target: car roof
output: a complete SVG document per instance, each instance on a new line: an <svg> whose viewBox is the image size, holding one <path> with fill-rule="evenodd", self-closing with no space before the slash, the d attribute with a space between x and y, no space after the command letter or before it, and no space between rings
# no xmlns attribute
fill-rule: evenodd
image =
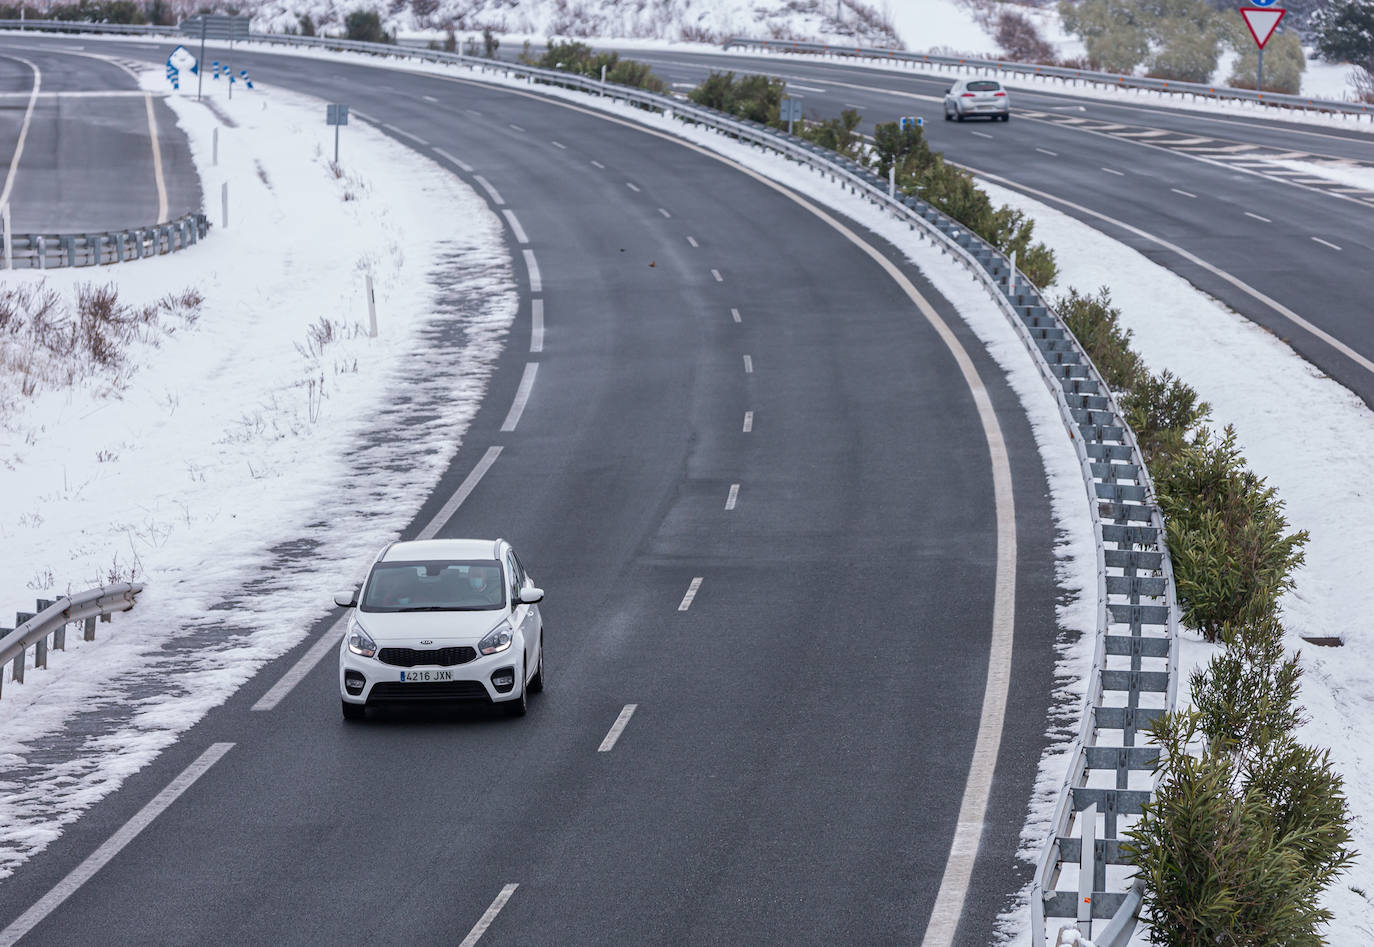
<svg viewBox="0 0 1374 947"><path fill-rule="evenodd" d="M413 561L497 559L497 540L471 539L432 539L393 543L380 558L381 561Z"/></svg>

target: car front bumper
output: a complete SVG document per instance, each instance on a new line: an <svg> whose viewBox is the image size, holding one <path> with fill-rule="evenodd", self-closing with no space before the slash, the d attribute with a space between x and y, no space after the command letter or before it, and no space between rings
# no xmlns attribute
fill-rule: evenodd
<svg viewBox="0 0 1374 947"><path fill-rule="evenodd" d="M481 655L466 663L449 667L430 666L400 667L354 654L342 640L339 649L338 685L341 698L346 703L364 705L391 703L460 702L476 701L500 703L518 699L524 691L523 642L517 640L504 652L487 656ZM500 680L503 671L513 680L511 686L498 688L492 679Z"/></svg>

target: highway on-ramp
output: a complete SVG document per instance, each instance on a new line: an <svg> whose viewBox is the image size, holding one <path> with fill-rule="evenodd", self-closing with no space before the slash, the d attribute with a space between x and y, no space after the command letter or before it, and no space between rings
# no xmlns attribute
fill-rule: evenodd
<svg viewBox="0 0 1374 947"><path fill-rule="evenodd" d="M1005 632L1013 644L1000 750L986 773L990 795L955 943L984 944L1029 871L1015 856L1047 725L1056 637L1053 531L1041 462L1019 402L960 318L892 248L861 232L853 240L789 194L683 144L527 92L338 63L244 54L256 80L335 100L475 185L506 221L523 300L496 374L455 462L414 520L413 535L465 485L471 488L438 535L507 537L544 589L549 685L522 721L481 713L395 713L354 726L341 721L332 652L289 689L273 687L331 627L330 619L0 886L0 941L25 933L23 943L429 943L538 944L917 943L926 931L972 770L993 646ZM630 703L636 707L611 747L600 749ZM963 364L931 320L947 323Z"/></svg>

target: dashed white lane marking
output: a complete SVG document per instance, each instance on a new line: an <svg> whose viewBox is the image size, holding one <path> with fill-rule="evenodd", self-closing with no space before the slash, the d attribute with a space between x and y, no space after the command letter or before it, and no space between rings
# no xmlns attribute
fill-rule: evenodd
<svg viewBox="0 0 1374 947"><path fill-rule="evenodd" d="M514 130L518 132L524 132L525 130L524 128L516 124L512 123L508 123L509 127Z"/></svg>
<svg viewBox="0 0 1374 947"><path fill-rule="evenodd" d="M637 704L630 703L624 706L598 748L598 752L608 752L613 749L637 708Z"/></svg>
<svg viewBox="0 0 1374 947"><path fill-rule="evenodd" d="M978 137L982 137L987 139L991 139L994 137L992 135L984 132L977 131L973 131L972 134Z"/></svg>
<svg viewBox="0 0 1374 947"><path fill-rule="evenodd" d="M562 150L566 150L567 146L556 140L551 140L551 144L558 148Z"/></svg>
<svg viewBox="0 0 1374 947"><path fill-rule="evenodd" d="M753 363L750 355L743 355L744 370L746 374L753 374Z"/></svg>
<svg viewBox="0 0 1374 947"><path fill-rule="evenodd" d="M1341 251L1342 247L1318 237L1313 236L1311 239L1316 242L1335 250Z"/></svg>
<svg viewBox="0 0 1374 947"><path fill-rule="evenodd" d="M698 242L692 235L687 235L686 239L690 246L694 248L700 247Z"/></svg>
<svg viewBox="0 0 1374 947"><path fill-rule="evenodd" d="M425 540L434 538L467 498L476 488L485 474L496 461L502 450L502 446L490 446L460 486L432 519L417 535L416 539Z"/></svg>
<svg viewBox="0 0 1374 947"><path fill-rule="evenodd" d="M438 103L439 100L436 97L428 95L423 95L422 97L423 99L432 103Z"/></svg>
<svg viewBox="0 0 1374 947"><path fill-rule="evenodd" d="M754 418L754 411L746 411L744 415L742 431L749 434L752 430Z"/></svg>
<svg viewBox="0 0 1374 947"><path fill-rule="evenodd" d="M495 204L500 205L505 204L504 200L494 186L481 175L475 175L474 178L488 193Z"/></svg>
<svg viewBox="0 0 1374 947"><path fill-rule="evenodd" d="M1246 211L1248 212L1244 212L1245 216L1266 223L1272 223L1271 219Z"/></svg>
<svg viewBox="0 0 1374 947"><path fill-rule="evenodd" d="M529 242L527 235L521 226L514 212L509 209L504 209L503 213L511 227L516 238L519 243L524 244Z"/></svg>
<svg viewBox="0 0 1374 947"><path fill-rule="evenodd" d="M731 308L732 320L736 323L742 323L742 318L740 313L737 308Z"/></svg>
<svg viewBox="0 0 1374 947"><path fill-rule="evenodd" d="M605 169L606 166L598 161L594 160L591 160L590 163L599 169Z"/></svg>
<svg viewBox="0 0 1374 947"><path fill-rule="evenodd" d="M532 293L538 293L542 292L542 277L533 251L526 248L523 252L523 257L526 264L529 275L530 287Z"/></svg>
<svg viewBox="0 0 1374 947"><path fill-rule="evenodd" d="M1058 153L1044 148L1036 147L1035 151L1049 156L1058 157Z"/></svg>
<svg viewBox="0 0 1374 947"><path fill-rule="evenodd" d="M844 103L844 108L850 108L858 110L863 110L864 106L858 104L850 103Z"/></svg>
<svg viewBox="0 0 1374 947"><path fill-rule="evenodd" d="M469 114L476 117L483 117L483 112L469 108L465 108L464 111Z"/></svg>
<svg viewBox="0 0 1374 947"><path fill-rule="evenodd" d="M719 282L723 282L723 278L720 272L717 269L713 268L710 271L715 281Z"/></svg>
<svg viewBox="0 0 1374 947"><path fill-rule="evenodd" d="M537 373L539 363L531 362L526 364L524 371L511 407L507 416L501 427L503 433L515 431L528 401Z"/></svg>
<svg viewBox="0 0 1374 947"><path fill-rule="evenodd" d="M789 82L787 85L787 90L798 90L817 93L824 93L831 90L821 88L801 85Z"/></svg>
<svg viewBox="0 0 1374 947"><path fill-rule="evenodd" d="M0 207L8 203L34 110L41 90L41 72L34 63L21 57L15 57L30 67L33 72L33 84L28 103L3 189L0 193Z"/></svg>
<svg viewBox="0 0 1374 947"><path fill-rule="evenodd" d="M724 507L726 511L734 510L736 505L740 488L740 484L737 483L730 486Z"/></svg>
<svg viewBox="0 0 1374 947"><path fill-rule="evenodd" d="M1119 176L1125 176L1124 172L1110 168L1104 167L1100 169L1104 171L1104 172Z"/></svg>
<svg viewBox="0 0 1374 947"><path fill-rule="evenodd" d="M32 906L0 933L0 945L10 947L48 916L111 860L163 812L168 808L233 747L234 743L214 743L109 838Z"/></svg>
<svg viewBox="0 0 1374 947"><path fill-rule="evenodd" d="M638 186L631 182L626 182L626 187L634 192L638 193L642 190Z"/></svg>
<svg viewBox="0 0 1374 947"><path fill-rule="evenodd" d="M665 209L660 207L657 211L666 219L671 219L671 213Z"/></svg>
<svg viewBox="0 0 1374 947"><path fill-rule="evenodd" d="M425 147L429 147L429 142L422 138L406 131L394 125L384 122L383 127L396 134L409 139Z"/></svg>
<svg viewBox="0 0 1374 947"><path fill-rule="evenodd" d="M145 94L145 101L152 154L154 176L158 195L158 208L156 221L160 224L166 222L168 205L162 158L154 107L151 94Z"/></svg>
<svg viewBox="0 0 1374 947"><path fill-rule="evenodd" d="M472 173L474 168L462 160L442 149L436 147L432 149L439 155L454 164L466 173Z"/></svg>
<svg viewBox="0 0 1374 947"><path fill-rule="evenodd" d="M1196 198L1195 194L1176 188L1169 189L1174 193L1181 195L1188 198Z"/></svg>
<svg viewBox="0 0 1374 947"><path fill-rule="evenodd" d="M703 581L703 577L694 577L689 584L689 586L681 602L678 607L678 611L687 611L690 607L700 588Z"/></svg>
<svg viewBox="0 0 1374 947"><path fill-rule="evenodd" d="M532 315L530 353L542 353L544 340L544 300L535 298L532 302Z"/></svg>
<svg viewBox="0 0 1374 947"><path fill-rule="evenodd" d="M516 882L504 886L483 915L469 932L458 947L474 947L499 914L502 909L519 886Z"/></svg>

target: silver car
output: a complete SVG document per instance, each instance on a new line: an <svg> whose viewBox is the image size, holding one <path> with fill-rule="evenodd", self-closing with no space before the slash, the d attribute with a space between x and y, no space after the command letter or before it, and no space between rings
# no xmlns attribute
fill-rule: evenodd
<svg viewBox="0 0 1374 947"><path fill-rule="evenodd" d="M957 118L960 122L973 115L984 115L994 120L1008 121L1010 116L1010 98L998 80L979 78L958 80L946 93L944 101L944 116L947 121Z"/></svg>

